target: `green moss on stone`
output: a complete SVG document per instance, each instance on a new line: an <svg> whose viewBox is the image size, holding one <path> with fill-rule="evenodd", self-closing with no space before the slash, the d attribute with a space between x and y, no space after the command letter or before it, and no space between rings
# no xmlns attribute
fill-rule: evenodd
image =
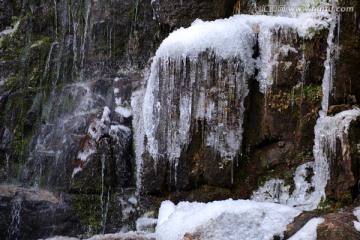
<svg viewBox="0 0 360 240"><path fill-rule="evenodd" d="M87 228L87 232L85 237L88 237L96 233L100 232L102 226L101 222L102 218L102 214L101 203L100 195L79 194L73 197L72 201L72 205L78 217L81 224Z"/></svg>

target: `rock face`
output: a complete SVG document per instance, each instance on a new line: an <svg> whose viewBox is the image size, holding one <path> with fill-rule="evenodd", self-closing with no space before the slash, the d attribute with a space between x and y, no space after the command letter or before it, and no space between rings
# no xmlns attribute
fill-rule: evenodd
<svg viewBox="0 0 360 240"><path fill-rule="evenodd" d="M192 67L200 69L208 63L211 77L203 76L202 80L212 80L206 88L213 103L228 98L230 103L225 110L230 117L225 128L242 133L242 144L237 146L233 158L235 162L225 161L221 153L204 144L204 134L213 131L221 121L193 121L189 134L176 166L169 164L169 156L157 159L157 170L152 154L145 151L142 157L146 159L141 174L144 195L139 196L135 189L138 180L135 131L132 120L136 117L130 107L132 93L145 86L151 58L162 41L173 31L181 27L188 27L195 19L212 20L231 16L234 10L250 8L250 1L221 0L217 1L188 0L184 1L151 0L123 1L70 0L18 1L1 0L0 8L0 183L17 183L23 187L0 187L0 239L34 239L60 235L83 237L102 232L117 232L121 229L135 229L135 219L144 212L156 209L163 199L209 201L227 198L248 198L255 189L271 178L281 178L291 185L294 171L298 165L313 160L312 154L315 124L321 104L321 88L327 44L327 30L318 31L312 39L300 39L295 33L281 34L282 29L272 32L278 44L290 44L295 50L278 56L278 65L270 70L277 80L266 94L261 93L257 79L258 72L246 79L249 91L234 98L229 91L220 96L213 93L221 88L220 81L230 82L233 75L239 74L241 69L231 69L226 62L219 63L210 51L202 52L196 67L187 59L180 70L170 65L170 69L180 71L178 76L190 75ZM330 115L348 109L360 101L359 44L359 16L349 13L341 13L341 24L336 33L340 51L336 65ZM327 186L328 206L346 206L359 196L360 164L359 120L351 124L345 149L338 148L330 167L330 179ZM333 239L347 231L349 238L357 236L353 229L349 230L350 218L339 216L339 220L329 217L318 229L319 239ZM172 119L165 112L158 116L163 121L154 133L156 139L166 143L167 139L162 134L168 124L181 124L173 120L181 114L176 110ZM180 104L180 93L193 91L179 80L175 83L174 106ZM359 4L356 0L343 0L340 5L358 8ZM259 57L260 45L254 44L254 58ZM32 189L31 187L50 189L54 194ZM199 98L203 91L198 88L194 92ZM170 95L163 91L163 100ZM342 151L346 151L348 158L344 159ZM332 224L338 226L331 232ZM241 114L243 122L237 121Z"/></svg>
<svg viewBox="0 0 360 240"><path fill-rule="evenodd" d="M325 216L324 215L325 221L325 222L319 225L317 229L317 240L334 239L340 238L345 239L359 239L360 235L360 233L355 229L353 224L354 220L354 216L351 214L339 214L333 213L335 214L329 214Z"/></svg>
<svg viewBox="0 0 360 240"><path fill-rule="evenodd" d="M1 195L0 196L1 205L0 210L2 217L0 221L0 226L1 232L0 237L3 239L35 239L64 234L73 235L80 234L80 224L76 216L72 215L70 211L69 201L61 196L56 196L47 191L41 190L20 188L11 186L0 186Z"/></svg>

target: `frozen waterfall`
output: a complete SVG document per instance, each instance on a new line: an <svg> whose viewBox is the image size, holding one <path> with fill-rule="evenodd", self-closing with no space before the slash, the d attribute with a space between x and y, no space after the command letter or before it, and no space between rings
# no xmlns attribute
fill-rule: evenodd
<svg viewBox="0 0 360 240"><path fill-rule="evenodd" d="M274 82L274 74L280 52L286 55L288 51L298 52L291 45L281 46L277 35L288 35L295 34L304 39L313 37L314 32L329 27L329 14L304 13L298 18L264 16L256 15L239 15L226 19L220 19L212 22L196 21L188 29L180 28L163 41L153 59L143 99L143 106L137 105L137 111L142 112L142 116L134 118L135 134L142 142L145 136L147 141L138 144L139 139L135 139L137 147L137 165L138 169L142 166L142 155L146 150L154 160L156 166L157 159L168 159L176 167L181 154L189 145L193 133L201 130L196 127L199 121L206 124L201 131L205 147L210 147L219 154L225 163L234 159L241 149L243 126L243 119L245 110L244 101L248 93L248 79L253 78L256 68L259 72L256 78L259 82L261 92L265 93ZM255 49L257 45L259 49L259 56L255 56ZM140 171L138 170L138 180Z"/></svg>

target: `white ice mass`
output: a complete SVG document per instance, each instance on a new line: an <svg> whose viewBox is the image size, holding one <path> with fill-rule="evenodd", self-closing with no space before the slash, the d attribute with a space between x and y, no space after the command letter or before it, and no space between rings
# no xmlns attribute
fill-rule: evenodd
<svg viewBox="0 0 360 240"><path fill-rule="evenodd" d="M166 158L176 166L181 153L189 144L192 133L197 130L198 121L206 122L206 127L203 131L204 144L211 147L220 154L224 161L232 161L239 152L242 142L244 106L244 101L249 91L247 81L254 73L256 68L259 72L257 78L260 84L260 91L264 93L274 82L274 70L278 64L279 54L287 55L289 51L297 53L299 50L287 44L281 46L279 35L289 36L296 35L304 39L313 37L315 33L330 26L331 20L331 14L324 12L318 13L304 13L295 18L275 16L253 15L238 15L228 18L209 22L197 20L188 28L181 28L173 32L162 42L153 59L144 95L142 106L137 106L136 112L142 112L141 121L134 120L136 135L146 137L147 141L140 149L149 152L155 163L160 158ZM137 167L141 169L141 151L137 156ZM254 59L254 48L257 44L259 48L259 56Z"/></svg>
<svg viewBox="0 0 360 240"><path fill-rule="evenodd" d="M174 240L181 239L187 233L199 232L201 235L201 239L216 240L228 240L232 239L253 240L272 240L274 235L283 236L283 233L286 229L287 224L291 223L295 217L302 212L298 209L283 205L271 203L263 203L246 200L229 200L207 203L200 203L180 202L177 206L169 201L162 202L159 212L158 224L156 230L156 236L158 240Z"/></svg>

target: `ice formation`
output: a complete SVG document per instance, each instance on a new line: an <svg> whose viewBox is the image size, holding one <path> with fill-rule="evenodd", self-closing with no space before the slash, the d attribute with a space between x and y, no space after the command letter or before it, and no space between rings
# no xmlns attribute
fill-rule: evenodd
<svg viewBox="0 0 360 240"><path fill-rule="evenodd" d="M163 240L170 240L181 239L187 233L200 233L202 239L241 239L262 240L273 239L274 236L283 236L283 233L286 229L287 224L291 223L295 217L302 212L297 209L288 206L271 203L263 203L246 200L234 200L230 199L223 201L217 201L209 203L200 203L180 202L177 206L169 201L162 202L159 212L158 224L156 228L156 239Z"/></svg>
<svg viewBox="0 0 360 240"><path fill-rule="evenodd" d="M247 81L254 73L257 68L259 72L257 78L260 84L260 91L265 93L274 81L273 72L278 63L279 54L287 55L289 51L298 52L295 48L289 45L280 46L277 35L295 35L304 38L311 38L316 31L329 27L329 13L305 13L297 18L250 15L238 15L230 18L207 22L196 20L188 29L181 28L175 31L164 40L157 51L153 60L144 96L142 108L137 107L137 111L142 112L142 116L135 119L134 124L138 132L135 136L146 136L147 141L146 145L139 148L144 151L148 151L155 162L160 158L165 158L176 165L181 153L188 145L193 131L199 131L198 122L206 126L201 129L205 147L209 146L222 156L223 161L232 161L238 153L242 143L243 117L245 111L244 100L248 93ZM257 44L259 48L259 56L254 58L254 48ZM141 158L142 151L137 154L137 158ZM138 126L140 118L143 126ZM137 167L141 168L139 159Z"/></svg>
<svg viewBox="0 0 360 240"><path fill-rule="evenodd" d="M357 221L354 221L354 226L357 231L360 231L360 207L358 207L354 209L353 213L354 215L357 219Z"/></svg>
<svg viewBox="0 0 360 240"><path fill-rule="evenodd" d="M337 140L340 142L342 151L342 159L350 159L347 143L348 139L348 132L350 123L360 116L360 109L354 107L354 109L341 112L334 116L328 116L318 119L315 128L315 136L313 152L315 161L306 163L298 167L295 173L294 181L295 185L295 190L290 196L289 191L289 187L284 184L283 180L274 179L267 182L258 190L253 194L252 199L259 201L263 201L276 202L296 207L305 210L312 210L317 208L319 202L326 199L325 188L330 177L329 168L329 162L335 157ZM307 180L310 175L309 171L313 172L313 175L310 180Z"/></svg>
<svg viewBox="0 0 360 240"><path fill-rule="evenodd" d="M336 24L336 15L325 12L288 13L281 16L239 15L210 22L196 20L189 28L176 30L163 41L153 58L146 88L133 94L131 105L135 112L142 112L133 118L137 169L137 187L141 188L142 156L145 151L156 161L161 158L167 159L176 165L182 151L187 148L194 132L201 131L204 145L212 148L226 161L232 161L240 151L243 131L244 101L248 93L248 80L258 70L257 78L261 93L266 93L276 80L275 71L280 55L286 56L290 52L303 53L289 44L281 44L281 36L311 39L318 30L329 29L327 59L325 63L325 70L323 87L324 97L328 99L331 90L332 58L330 51L333 45L333 31ZM328 105L323 99L323 111L315 129L316 135L314 151L315 162L299 166L295 174L295 190L291 195L283 180L273 179L252 196L254 200L282 203L290 206L248 201L237 201L229 200L205 204L181 202L176 206L168 201L164 201L160 209L157 230L157 239L181 239L185 233L201 232L208 239L248 239L272 239L275 234L281 236L285 228L302 209L308 210L316 208L318 203L325 197L324 193L328 176L327 153L324 149L332 149L329 143L338 137L339 132L346 135L349 124L358 114L357 110L352 110L333 117L325 117ZM313 219L292 239L301 239L308 229L308 239L316 237L316 227L323 219ZM312 4L311 0L293 0L287 2L287 6L300 6ZM320 129L326 129L330 123L334 124L331 132L325 133ZM210 236L202 225L212 226ZM255 57L256 46L260 50Z"/></svg>
<svg viewBox="0 0 360 240"><path fill-rule="evenodd" d="M339 24L338 20L339 16L337 12L332 11L329 16L328 21L329 31L327 39L328 44L326 58L324 65L325 68L322 83L322 90L323 94L321 106L323 107L319 113L320 116L315 127L315 143L313 151L315 162L305 163L297 168L294 179L295 185L295 189L291 196L289 193L289 187L285 185L282 180L274 179L269 181L261 188L253 194L252 199L259 201L266 201L283 203L292 206L296 206L301 209L308 210L315 209L320 201L325 199L325 189L329 176L329 162L335 153L336 143L336 139L339 139L344 149L344 138L347 138L347 133L350 122L360 115L358 108L340 113L333 117L326 116L329 105L329 98L332 90L333 82L333 77L335 73L334 65L339 49L337 45L338 40L335 40L335 26L339 28ZM332 9L336 9L337 1L326 2L322 1L315 2L311 0L292 0L287 3L287 6L304 7L311 7L315 5L324 6L332 6ZM309 171L313 171L313 176L310 181L307 180ZM343 158L346 158L348 153L344 150Z"/></svg>
<svg viewBox="0 0 360 240"><path fill-rule="evenodd" d="M235 156L241 143L242 127L242 117L244 110L243 102L248 92L247 85L247 78L252 74L254 66L253 52L254 36L251 27L242 21L238 21L234 18L209 22L195 21L191 28L176 31L164 40L157 52L152 65L144 100L143 110L144 128L148 140L147 149L153 158L166 157L172 161L178 159L182 149L188 145L191 138L191 133L196 126L197 120L206 121L208 129L204 132L205 144L211 146L223 156L231 159Z"/></svg>
<svg viewBox="0 0 360 240"><path fill-rule="evenodd" d="M339 29L339 22L338 18L341 17L335 12L331 12L331 19L327 41L328 46L327 47L326 59L324 63L325 71L324 69L324 74L322 82L322 91L323 95L322 100L322 109L320 112L320 117L322 118L326 116L328 111L330 94L332 90L333 84L333 78L335 73L335 69L334 62L335 61L339 51L339 46L334 42L335 28L337 24ZM331 1L334 8L336 7L336 1ZM337 30L340 31L340 29Z"/></svg>
<svg viewBox="0 0 360 240"><path fill-rule="evenodd" d="M137 191L139 191L141 187L141 173L143 164L142 159L142 154L144 151L144 142L143 144L144 136L144 124L142 114L134 114L132 122L133 127L134 131L134 138L133 136L134 142L135 153L136 171L136 181ZM143 93L142 89L137 91L133 92L131 98L131 106L133 110L134 108L134 112L141 112L141 110L143 103Z"/></svg>

